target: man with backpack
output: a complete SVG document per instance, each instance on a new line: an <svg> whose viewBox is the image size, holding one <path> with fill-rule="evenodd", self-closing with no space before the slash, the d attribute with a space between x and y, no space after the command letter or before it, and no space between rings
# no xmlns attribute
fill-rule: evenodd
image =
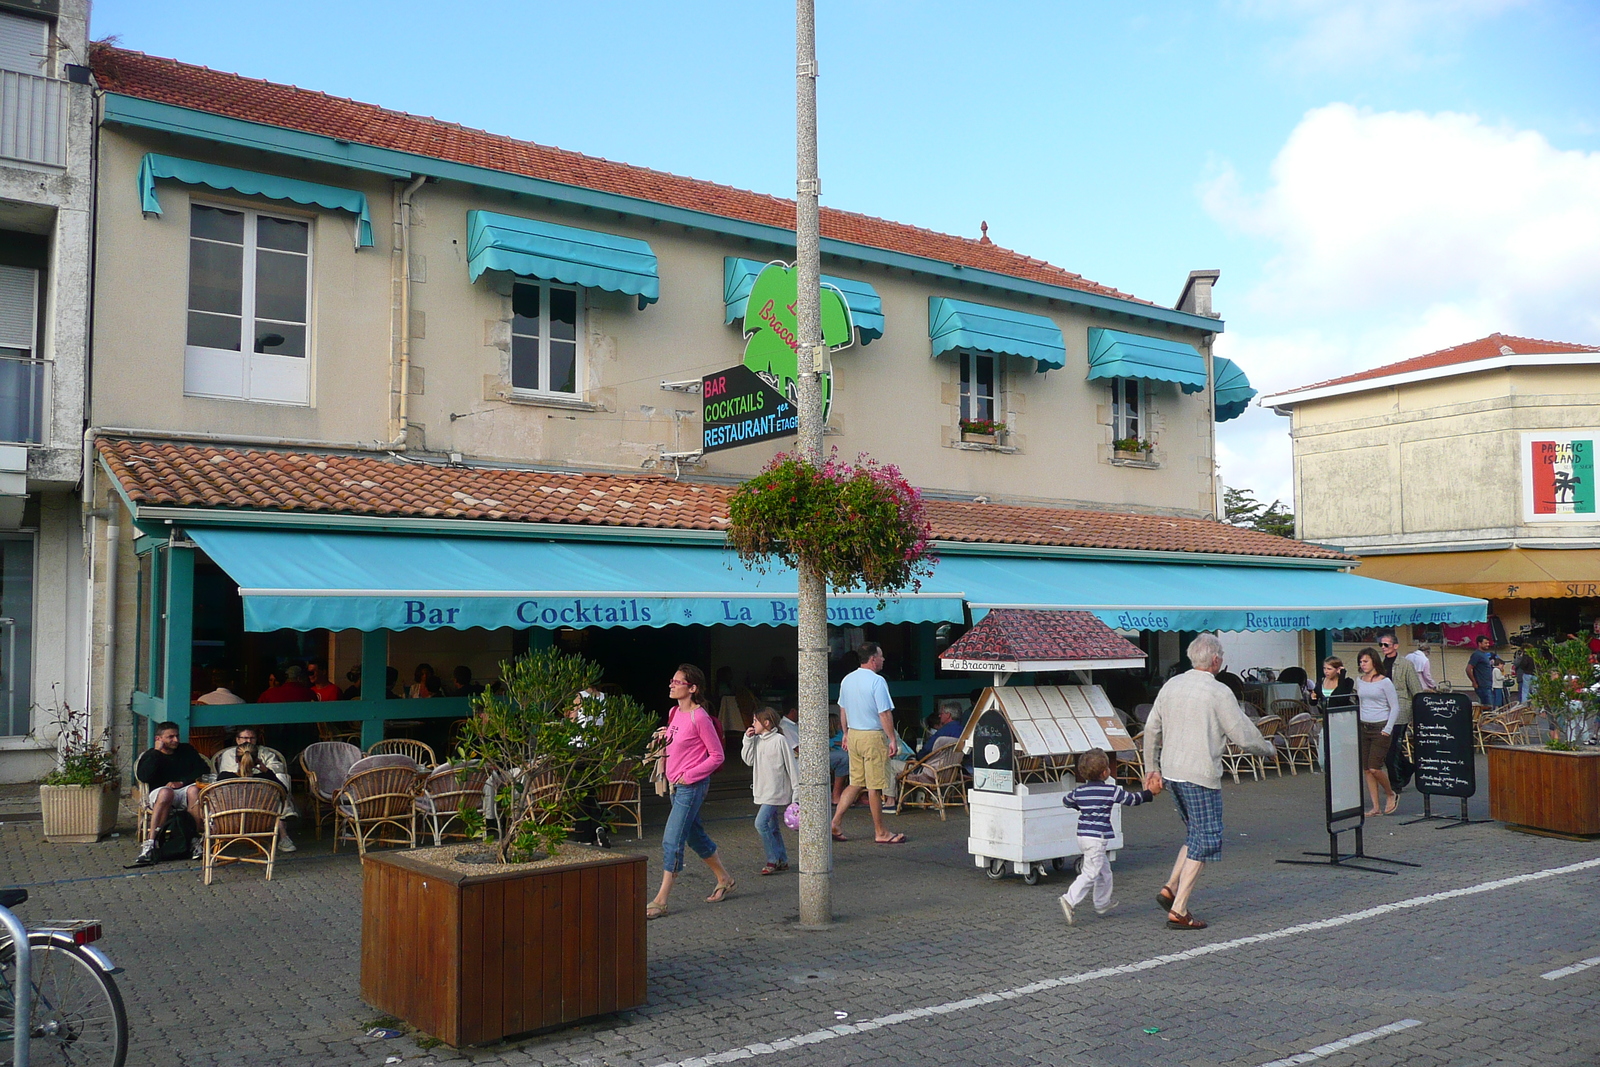
<svg viewBox="0 0 1600 1067"><path fill-rule="evenodd" d="M135 777L149 787L152 811L150 839L142 843L136 863L143 865L155 863L161 856L160 836L172 815L181 814L188 819L189 859L200 859L200 838L193 833L193 813L198 810L200 789L196 782L211 769L205 760L192 745L178 741L178 725L168 720L156 724L154 746L139 757L135 767Z"/></svg>

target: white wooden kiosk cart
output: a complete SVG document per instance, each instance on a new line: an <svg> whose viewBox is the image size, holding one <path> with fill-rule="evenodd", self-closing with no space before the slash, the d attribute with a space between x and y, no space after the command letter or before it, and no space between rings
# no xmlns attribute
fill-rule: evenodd
<svg viewBox="0 0 1600 1067"><path fill-rule="evenodd" d="M1076 782L1066 775L1076 757L1095 747L1112 753L1133 751L1134 743L1102 689L1089 682L1091 670L1143 666L1145 653L1086 612L1053 612L1000 609L991 612L941 656L945 669L993 672L995 684L982 692L960 741L973 760L973 785L968 798L970 814L969 851L991 878L1003 878L1010 868L1032 886L1051 869L1063 872L1080 855L1076 831L1078 813L1061 802ZM1017 671L1070 671L1080 672L1085 685L1005 686L1005 681ZM1123 845L1120 805L1113 808L1112 857Z"/></svg>

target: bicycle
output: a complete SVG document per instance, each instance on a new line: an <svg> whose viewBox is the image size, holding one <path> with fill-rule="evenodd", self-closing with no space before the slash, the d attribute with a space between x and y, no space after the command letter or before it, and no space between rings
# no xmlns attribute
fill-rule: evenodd
<svg viewBox="0 0 1600 1067"><path fill-rule="evenodd" d="M74 920L51 923L28 930L10 910L29 899L26 889L0 889L0 1017L0 1067L123 1067L127 1051L128 1025L122 997L111 975L119 970L105 953L91 946L102 934L101 924L93 920ZM16 953L17 942L25 939L30 951L25 954Z"/></svg>

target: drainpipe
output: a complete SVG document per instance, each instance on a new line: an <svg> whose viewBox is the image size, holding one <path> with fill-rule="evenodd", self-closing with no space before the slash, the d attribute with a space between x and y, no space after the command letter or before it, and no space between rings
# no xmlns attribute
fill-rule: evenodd
<svg viewBox="0 0 1600 1067"><path fill-rule="evenodd" d="M118 572L121 530L114 518L114 505L108 504L104 528L105 554L104 574L106 594L103 614L104 642L101 689L105 710L107 728L114 728L116 672L116 647Z"/></svg>
<svg viewBox="0 0 1600 1067"><path fill-rule="evenodd" d="M391 437L391 448L402 452L408 447L409 429L409 384L411 364L411 267L410 242L412 197L426 180L426 176L419 175L401 192L398 202L399 250L401 258L399 397L396 418Z"/></svg>

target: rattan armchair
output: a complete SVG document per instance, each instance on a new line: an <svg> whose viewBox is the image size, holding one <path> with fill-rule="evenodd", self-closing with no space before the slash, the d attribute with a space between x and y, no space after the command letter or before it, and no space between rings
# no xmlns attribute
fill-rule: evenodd
<svg viewBox="0 0 1600 1067"><path fill-rule="evenodd" d="M444 765L422 779L414 802L417 816L425 821L432 834L434 845L439 846L447 836L467 836L459 831L452 832L448 829L451 823L457 821L464 810L482 810L487 779L487 771L475 762L462 765Z"/></svg>
<svg viewBox="0 0 1600 1067"><path fill-rule="evenodd" d="M1281 776L1283 768L1283 756L1287 743L1282 734L1283 722L1277 715L1263 715L1255 724L1265 740L1273 745L1273 754L1268 757L1258 757L1258 764L1263 774L1269 766Z"/></svg>
<svg viewBox="0 0 1600 1067"><path fill-rule="evenodd" d="M216 865L228 863L265 864L265 879L271 881L275 862L279 823L287 793L281 783L272 778L232 778L204 787L200 800L203 883L210 886ZM244 854L227 855L227 849L242 846Z"/></svg>
<svg viewBox="0 0 1600 1067"><path fill-rule="evenodd" d="M361 757L360 749L355 745L340 741L323 741L311 744L299 754L298 760L307 780L307 793L312 809L312 820L317 840L321 840L321 830L324 819L333 819L333 799L342 787L352 767Z"/></svg>
<svg viewBox="0 0 1600 1067"><path fill-rule="evenodd" d="M599 789L596 800L608 817L612 828L631 827L635 832L635 840L642 839L642 788L639 763L631 762L619 766L608 783Z"/></svg>
<svg viewBox="0 0 1600 1067"><path fill-rule="evenodd" d="M1303 711L1292 717L1281 732L1286 742L1284 752L1293 775L1298 775L1297 767L1303 764L1308 770L1315 771L1317 763L1316 733L1318 725L1317 720L1308 712Z"/></svg>
<svg viewBox="0 0 1600 1067"><path fill-rule="evenodd" d="M942 821L946 820L946 809L958 802L964 812L967 808L965 781L961 766L963 754L957 738L945 737L939 739L927 757L911 760L899 777L899 811L909 807L935 808Z"/></svg>
<svg viewBox="0 0 1600 1067"><path fill-rule="evenodd" d="M396 738L379 741L366 749L365 755L397 754L406 756L422 767L430 768L437 765L438 761L432 748L424 742L407 738Z"/></svg>
<svg viewBox="0 0 1600 1067"><path fill-rule="evenodd" d="M141 843L150 839L154 829L150 824L153 814L153 804L150 786L136 779L134 783L133 796L136 808L136 828L137 838ZM210 773L215 774L215 762L214 757L202 754ZM198 826L198 812L191 812L191 816L195 818ZM204 781L196 783L204 788Z"/></svg>
<svg viewBox="0 0 1600 1067"><path fill-rule="evenodd" d="M363 855L369 845L403 845L414 848L416 844L415 802L420 781L417 767L411 764L354 768L334 800L334 833L333 848L336 853L341 840L355 840L359 854ZM397 756L379 756L383 759L402 759Z"/></svg>

